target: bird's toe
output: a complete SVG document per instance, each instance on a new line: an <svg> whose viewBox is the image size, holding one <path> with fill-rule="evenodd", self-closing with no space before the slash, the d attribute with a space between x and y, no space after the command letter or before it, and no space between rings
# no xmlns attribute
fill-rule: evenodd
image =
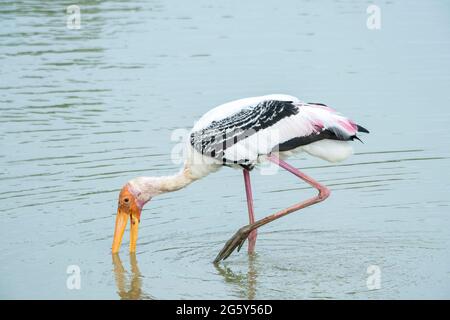
<svg viewBox="0 0 450 320"><path fill-rule="evenodd" d="M248 237L251 231L249 226L244 226L238 230L232 238L227 241L222 249L217 256L214 261L214 263L217 263L228 258L235 249L237 249L238 253Z"/></svg>

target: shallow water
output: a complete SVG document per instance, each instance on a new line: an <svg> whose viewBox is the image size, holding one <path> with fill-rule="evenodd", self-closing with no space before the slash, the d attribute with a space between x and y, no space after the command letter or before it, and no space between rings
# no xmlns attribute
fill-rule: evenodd
<svg viewBox="0 0 450 320"><path fill-rule="evenodd" d="M1 1L0 60L0 169L0 298L126 299L205 298L283 299L298 298L450 298L450 210L449 206L450 104L450 7L447 1L381 1L382 30L368 30L366 24L368 3L357 1L332 1L321 5L311 1L230 1L198 1L187 4L181 1L81 1L81 30L66 29L66 7L71 1ZM127 254L128 231L119 257L110 254L118 191L127 180L139 175L166 175L179 169L171 160L173 129L188 128L211 107L236 98L279 92L293 94L304 100L327 103L372 131L363 138L365 144L355 143L356 155L341 164L331 164L299 154L289 161L331 188L332 196L326 201L260 229L256 255L249 257L243 249L218 266L210 263L227 239L248 221L242 173L226 168L178 192L155 199L143 212L136 256ZM256 211L258 218L312 195L313 191L286 173L263 177L256 171L252 174ZM81 289L72 291L66 287L68 265L81 267ZM366 284L370 265L378 266L381 273L380 289L371 291Z"/></svg>

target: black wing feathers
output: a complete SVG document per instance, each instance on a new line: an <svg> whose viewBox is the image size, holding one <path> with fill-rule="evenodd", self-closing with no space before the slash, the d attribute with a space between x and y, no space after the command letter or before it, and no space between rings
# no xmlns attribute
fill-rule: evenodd
<svg viewBox="0 0 450 320"><path fill-rule="evenodd" d="M192 133L190 137L190 143L198 152L211 157L222 160L226 163L228 160L224 158L224 153L226 149L257 132L273 125L284 118L289 117L298 113L298 108L290 101L266 100L252 107L245 108L229 117L216 121L212 121L208 126L201 130ZM241 162L245 164L247 160L243 159ZM234 160L233 163L239 163Z"/></svg>
<svg viewBox="0 0 450 320"><path fill-rule="evenodd" d="M301 110L301 106L296 105L291 101L266 100L255 105L247 107L232 115L223 119L211 122L208 126L201 130L191 133L190 140L191 145L199 152L222 161L224 165L231 164L240 164L243 168L251 170L255 164L247 159L242 159L233 161L225 158L225 150L254 134L261 130L272 126L283 119L298 114ZM273 150L280 152L287 151L321 140L325 139L345 141L360 140L356 135L350 135L338 127L328 127L303 137L295 137L276 146ZM364 127L357 125L357 131L361 132L370 133ZM324 106L324 104L318 103L313 104Z"/></svg>

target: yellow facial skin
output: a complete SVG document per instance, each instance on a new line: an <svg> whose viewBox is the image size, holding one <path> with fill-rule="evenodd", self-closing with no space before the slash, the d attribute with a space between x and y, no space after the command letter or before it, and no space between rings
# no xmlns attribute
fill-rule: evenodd
<svg viewBox="0 0 450 320"><path fill-rule="evenodd" d="M130 233L130 252L135 252L138 235L138 230L140 219L141 209L138 205L134 195L130 191L127 185L122 188L119 197L118 208L117 212L114 235L112 247L112 253L118 253L120 249L121 243L126 226L129 218L130 218L131 222Z"/></svg>

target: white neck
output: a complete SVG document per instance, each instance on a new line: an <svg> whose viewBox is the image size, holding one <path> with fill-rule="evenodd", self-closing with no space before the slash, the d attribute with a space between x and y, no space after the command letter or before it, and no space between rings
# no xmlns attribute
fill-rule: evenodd
<svg viewBox="0 0 450 320"><path fill-rule="evenodd" d="M189 169L185 167L181 171L176 174L168 176L156 177L138 177L128 182L131 188L136 197L143 205L156 195L162 194L168 192L176 191L181 189L198 179L191 174Z"/></svg>

